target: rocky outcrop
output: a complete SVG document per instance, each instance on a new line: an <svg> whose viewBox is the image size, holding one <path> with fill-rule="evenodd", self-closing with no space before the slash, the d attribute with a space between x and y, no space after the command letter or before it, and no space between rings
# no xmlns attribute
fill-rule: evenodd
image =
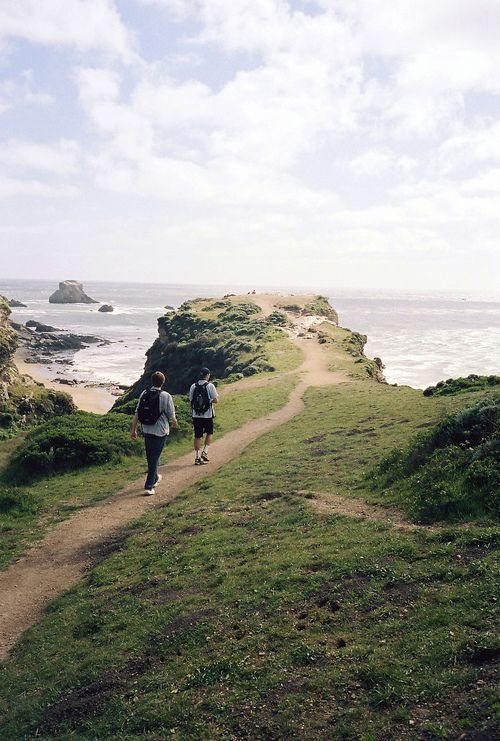
<svg viewBox="0 0 500 741"><path fill-rule="evenodd" d="M14 383L20 378L13 362L13 356L18 346L17 335L10 325L9 316L11 312L7 300L2 296L0 296L0 384L9 384Z"/></svg>
<svg viewBox="0 0 500 741"><path fill-rule="evenodd" d="M61 304L70 303L78 303L93 304L99 302L86 295L83 289L83 284L74 280L66 280L59 283L59 289L54 292L49 298L49 302Z"/></svg>
<svg viewBox="0 0 500 741"><path fill-rule="evenodd" d="M49 325L46 325L35 320L30 320L25 323L26 327L34 329L37 332L58 332L62 330L56 328Z"/></svg>
<svg viewBox="0 0 500 741"><path fill-rule="evenodd" d="M35 331L26 330L22 325L11 325L16 329L19 342L28 352L25 362L30 363L39 363L43 364L55 362L63 362L67 364L72 364L72 357L74 353L87 347L91 344L108 345L111 341L92 335L78 335L61 330L31 320L25 325L33 327Z"/></svg>
<svg viewBox="0 0 500 741"><path fill-rule="evenodd" d="M0 439L11 436L21 429L61 414L66 414L74 411L75 407L71 399L67 394L50 390L35 382L28 376L21 376L13 360L14 354L18 346L20 336L35 336L35 334L21 325L13 325L9 320L10 310L7 300L0 296Z"/></svg>
<svg viewBox="0 0 500 741"><path fill-rule="evenodd" d="M9 307L14 308L27 308L27 305L15 299L10 299L8 302Z"/></svg>
<svg viewBox="0 0 500 741"><path fill-rule="evenodd" d="M112 305L106 304L104 304L99 307L98 311L104 313L110 313L114 311L114 307Z"/></svg>

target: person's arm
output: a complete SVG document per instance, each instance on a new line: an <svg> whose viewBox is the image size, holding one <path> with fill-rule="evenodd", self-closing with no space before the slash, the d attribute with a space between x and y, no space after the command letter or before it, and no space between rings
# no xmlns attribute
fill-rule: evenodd
<svg viewBox="0 0 500 741"><path fill-rule="evenodd" d="M169 422L170 426L175 429L179 427L176 417L176 413L174 404L171 395L168 395L167 402L167 415Z"/></svg>
<svg viewBox="0 0 500 741"><path fill-rule="evenodd" d="M136 439L137 437L137 429L139 421L138 415L137 412L136 412L132 421L130 432L130 435L132 439Z"/></svg>
<svg viewBox="0 0 500 741"><path fill-rule="evenodd" d="M219 400L217 389L216 391L215 385L212 383L210 384L211 388L209 389L211 398L210 400L212 404L218 403L218 398Z"/></svg>

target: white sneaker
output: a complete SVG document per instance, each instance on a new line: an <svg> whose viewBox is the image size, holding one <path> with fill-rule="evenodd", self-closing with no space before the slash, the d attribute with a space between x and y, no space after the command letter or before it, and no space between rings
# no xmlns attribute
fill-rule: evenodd
<svg viewBox="0 0 500 741"><path fill-rule="evenodd" d="M145 489L144 492L144 496L150 496L155 494L155 489L153 488L151 489Z"/></svg>
<svg viewBox="0 0 500 741"><path fill-rule="evenodd" d="M155 486L159 484L161 482L162 478L163 478L161 474L158 473L157 475L157 479L155 485Z"/></svg>

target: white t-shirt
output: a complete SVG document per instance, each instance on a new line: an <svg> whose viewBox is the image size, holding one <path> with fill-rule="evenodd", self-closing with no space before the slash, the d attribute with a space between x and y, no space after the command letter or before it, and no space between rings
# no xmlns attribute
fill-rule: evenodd
<svg viewBox="0 0 500 741"><path fill-rule="evenodd" d="M192 384L189 391L189 400L191 403L194 393L197 384L207 384L207 390L210 401L218 399L218 394L216 389L213 383L202 380ZM197 413L192 409L192 416L199 418L210 418L214 416L213 408L212 403L209 408L206 412L202 413Z"/></svg>

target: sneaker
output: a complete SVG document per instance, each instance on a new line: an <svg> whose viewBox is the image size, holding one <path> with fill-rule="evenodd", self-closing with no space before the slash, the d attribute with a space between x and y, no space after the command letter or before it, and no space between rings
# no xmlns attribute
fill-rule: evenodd
<svg viewBox="0 0 500 741"><path fill-rule="evenodd" d="M155 489L153 488L151 489L145 489L144 492L144 496L150 496L155 494Z"/></svg>
<svg viewBox="0 0 500 741"><path fill-rule="evenodd" d="M204 465L205 463L205 461L200 457L201 458L196 458L194 464L197 465Z"/></svg>
<svg viewBox="0 0 500 741"><path fill-rule="evenodd" d="M161 482L162 478L163 478L161 474L157 474L157 478L156 481L155 486L159 484Z"/></svg>
<svg viewBox="0 0 500 741"><path fill-rule="evenodd" d="M210 459L209 458L206 452L202 452L201 455L201 459L205 462L209 462Z"/></svg>

